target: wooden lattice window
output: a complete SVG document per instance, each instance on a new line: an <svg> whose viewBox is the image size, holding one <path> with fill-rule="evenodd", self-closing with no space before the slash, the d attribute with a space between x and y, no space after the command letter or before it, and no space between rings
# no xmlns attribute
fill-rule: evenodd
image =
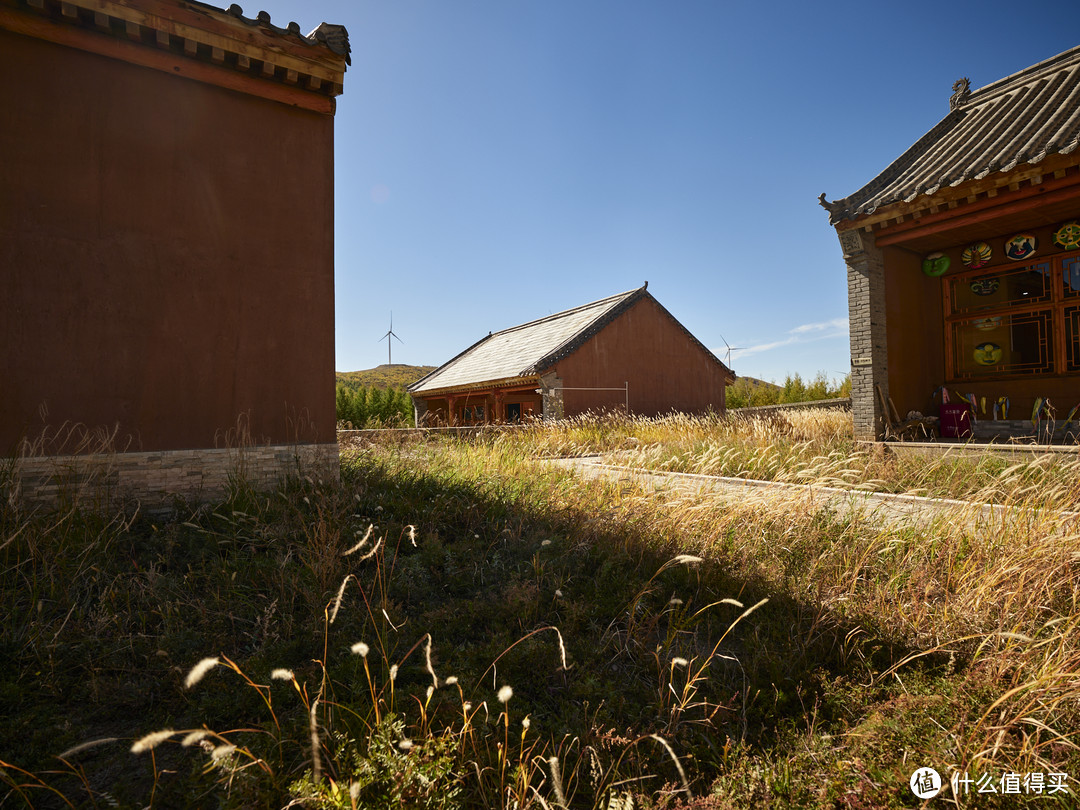
<svg viewBox="0 0 1080 810"><path fill-rule="evenodd" d="M1001 267L952 275L943 279L947 375L950 380L966 380L986 378L1020 378L1037 375L1080 373L1080 252L1044 258L1018 267Z"/></svg>

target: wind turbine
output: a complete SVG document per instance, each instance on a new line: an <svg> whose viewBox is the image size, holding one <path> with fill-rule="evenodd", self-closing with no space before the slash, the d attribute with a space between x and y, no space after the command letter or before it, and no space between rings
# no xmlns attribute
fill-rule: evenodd
<svg viewBox="0 0 1080 810"><path fill-rule="evenodd" d="M726 349L726 359L725 364L731 369L731 352L740 350L746 347L731 347L723 336L722 333L720 336L725 345Z"/></svg>
<svg viewBox="0 0 1080 810"><path fill-rule="evenodd" d="M403 343L403 342L394 332L392 326L392 312L391 310L390 319L390 327L387 333L382 336L379 340L386 339L388 343L388 365L392 365L392 354L391 350L392 344L391 338L396 339Z"/></svg>

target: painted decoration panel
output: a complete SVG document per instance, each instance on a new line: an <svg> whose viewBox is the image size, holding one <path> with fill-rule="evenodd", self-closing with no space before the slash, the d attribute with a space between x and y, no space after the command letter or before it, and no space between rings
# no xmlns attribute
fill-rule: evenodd
<svg viewBox="0 0 1080 810"><path fill-rule="evenodd" d="M948 256L940 252L936 252L927 255L923 260L922 265L922 272L926 275L932 277L940 276L947 272L950 266L950 260Z"/></svg>
<svg viewBox="0 0 1080 810"><path fill-rule="evenodd" d="M992 257L993 252L991 246L985 242L976 242L965 249L962 254L962 261L964 265L971 269L978 269L988 264Z"/></svg>
<svg viewBox="0 0 1080 810"><path fill-rule="evenodd" d="M1072 250L1080 248L1080 222L1073 221L1062 224L1053 235L1054 244L1058 247L1067 250Z"/></svg>
<svg viewBox="0 0 1080 810"><path fill-rule="evenodd" d="M1005 249L1006 256L1011 260L1016 261L1021 261L1030 257L1036 252L1037 246L1037 239L1034 234L1026 233L1016 235L1006 242Z"/></svg>

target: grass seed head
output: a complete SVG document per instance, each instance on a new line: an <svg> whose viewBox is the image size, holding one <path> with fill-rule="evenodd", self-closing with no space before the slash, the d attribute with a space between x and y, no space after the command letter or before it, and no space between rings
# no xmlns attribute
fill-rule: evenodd
<svg viewBox="0 0 1080 810"><path fill-rule="evenodd" d="M499 689L497 695L499 702L505 704L513 697L513 691L512 687L508 685L505 685Z"/></svg>
<svg viewBox="0 0 1080 810"><path fill-rule="evenodd" d="M214 657L207 657L198 662L190 671L185 679L185 688L190 689L195 685L212 669L220 663L218 658Z"/></svg>
<svg viewBox="0 0 1080 810"><path fill-rule="evenodd" d="M227 757L236 751L236 746L232 744L224 744L219 746L215 746L211 752L211 759L216 763Z"/></svg>
<svg viewBox="0 0 1080 810"><path fill-rule="evenodd" d="M135 742L130 749L131 753L138 754L151 750L162 742L172 737L175 733L172 729L163 729L146 735Z"/></svg>
<svg viewBox="0 0 1080 810"><path fill-rule="evenodd" d="M197 743L210 736L210 732L204 729L190 732L182 739L181 744L184 747L189 747Z"/></svg>

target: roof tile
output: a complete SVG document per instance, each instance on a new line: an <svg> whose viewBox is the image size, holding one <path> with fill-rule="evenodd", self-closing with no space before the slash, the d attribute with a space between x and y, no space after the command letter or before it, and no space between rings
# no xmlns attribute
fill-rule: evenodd
<svg viewBox="0 0 1080 810"><path fill-rule="evenodd" d="M925 194L933 194L943 186L956 187L973 178L982 179L995 173L1012 171L1020 163L1037 163L1050 154L1069 154L1076 149L1080 132L1080 46L961 97L947 116L887 168L857 192L835 202L819 201L829 212L831 224L872 213L881 207L901 201L910 202Z"/></svg>
<svg viewBox="0 0 1080 810"><path fill-rule="evenodd" d="M544 365L556 359L558 355L605 318L640 297L645 287L616 295L489 335L462 353L409 387L411 393L444 389L481 382L526 377L539 373Z"/></svg>

